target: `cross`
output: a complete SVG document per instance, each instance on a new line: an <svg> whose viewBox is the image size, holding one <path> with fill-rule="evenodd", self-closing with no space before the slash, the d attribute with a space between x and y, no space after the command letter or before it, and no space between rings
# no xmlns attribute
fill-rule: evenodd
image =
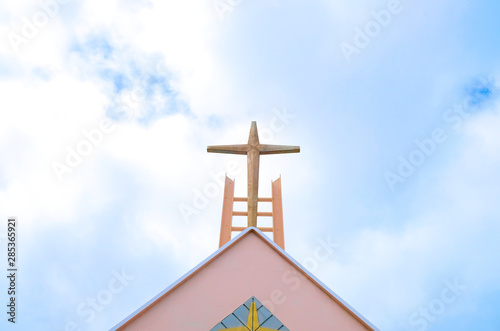
<svg viewBox="0 0 500 331"><path fill-rule="evenodd" d="M257 227L258 194L259 172L259 165L260 155L291 153L300 153L300 146L288 146L276 145L260 144L258 134L256 122L252 120L248 144L230 145L208 146L207 152L247 155L248 177L248 227Z"/></svg>

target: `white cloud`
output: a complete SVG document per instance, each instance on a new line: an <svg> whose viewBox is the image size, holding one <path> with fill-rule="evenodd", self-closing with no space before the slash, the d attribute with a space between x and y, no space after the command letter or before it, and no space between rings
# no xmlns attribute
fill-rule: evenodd
<svg viewBox="0 0 500 331"><path fill-rule="evenodd" d="M500 231L497 216L500 211L497 200L500 193L500 178L498 174L500 142L498 130L500 123L500 114L497 109L475 114L468 122L462 135L469 138L458 142L460 146L458 155L439 170L442 174L432 188L428 188L428 194L419 198L414 204L419 206L411 219L400 219L399 224L407 224L399 230L389 229L366 230L341 247L336 260L323 266L319 274L334 290L338 290L341 295L348 294L345 298L370 316L377 316L380 328L411 330L408 318L415 311L440 295L445 280L459 279L467 288L467 297L479 297L500 285L496 277L490 276L499 273L498 264L487 262L494 260L500 247L496 239ZM453 304L467 310L468 301L458 301Z"/></svg>
<svg viewBox="0 0 500 331"><path fill-rule="evenodd" d="M0 83L0 88L4 93L3 101L5 112L1 114L0 129L0 143L3 155L8 155L10 160L2 163L2 171L5 177L6 190L2 192L2 203L9 206L11 212L23 215L31 222L40 214L48 217L47 221L70 221L69 217L72 213L72 208L78 198L81 185L78 181L72 181L62 184L58 182L51 165L53 161L64 162L67 152L67 146L75 148L74 144L83 138L82 129L92 129L103 115L104 97L93 85L79 81L65 74L60 74L48 82L40 79L31 74L25 78L14 81Z"/></svg>
<svg viewBox="0 0 500 331"><path fill-rule="evenodd" d="M497 250L499 178L498 172L500 143L498 107L475 114L442 148L443 156L429 162L400 196L382 200L371 182L352 188L351 179L368 174L374 165L367 159L368 149L384 149L377 137L367 138L376 124L388 130L423 116L405 108L419 107L398 99L392 106L402 109L393 120L378 102L386 93L370 92L375 83L383 91L405 84L405 78L413 76L420 87L423 76L441 77L425 104L439 105L464 73L477 68L465 65L459 69L442 69L427 50L436 48L440 57L451 55L461 39L449 33L457 23L448 0L437 4L404 2L405 8L386 31L394 40L377 39L365 57L372 59L377 48L388 55L407 48L414 58L397 60L391 67L378 66L350 68L337 64L343 76L332 71L330 54L323 54L329 45L337 50L338 35L352 37L354 27L365 24L371 10L385 7L387 1L349 3L345 1L314 3L319 8L330 8L329 21L320 21L313 11L293 12L302 5L287 4L260 22L262 15L269 14L269 3L247 2L237 7L228 19L220 22L210 1L152 2L94 1L70 2L15 55L6 37L1 40L0 57L5 75L1 77L2 109L0 116L0 204L4 211L20 217L26 237L37 238L40 230L60 225L75 230L64 239L82 243L79 254L94 250L95 241L121 251L119 256L93 256L92 267L130 257L150 266L157 262L143 258L149 256L165 256L164 265L176 264L184 271L216 250L222 199L222 188L189 224L181 216L179 204L192 204L194 190L201 190L214 181L210 174L224 169L229 160L236 160L242 169L237 178L237 196L246 194L246 158L239 156L206 154L206 145L246 143L250 120L257 120L261 130L272 127L273 107L292 107L282 101L314 106L301 111L272 141L263 142L303 145L301 155L269 156L262 157L261 195L269 195L269 180L283 173L284 203L293 209L285 209L287 231L295 241L286 241L292 250L320 230L335 231L340 221L331 222L331 215L338 215L328 203L347 192L357 193L344 209L371 217L380 218L412 214L385 228L367 220L346 225L352 235L337 252L339 259L321 266L317 275L355 307L367 312L390 330L408 327L407 314L433 297L446 276L462 276L477 296L499 286L496 275L500 271L494 261ZM87 139L81 130L96 130L111 106L143 84L156 61L166 64L160 74L168 80L168 93L152 83L154 91L113 128L73 172L64 175L64 182L59 182L50 164L54 161L64 163L70 149ZM19 30L22 17L31 15L41 7L34 1L2 4L0 19L8 24L0 29L0 34ZM109 69L130 79L131 83L116 93L115 81L101 72ZM329 28L306 31L286 30L297 21ZM359 102L360 109L347 107L348 116L330 116L344 101L346 106ZM63 285L56 293L60 295L77 281L60 276ZM48 275L64 274L64 260L49 270ZM350 87L359 91L360 101L344 95ZM374 124L366 120L367 112L375 112L381 121ZM369 208L362 201L381 200L384 206ZM23 242L25 252L34 252L33 243ZM327 125L334 117L345 121L339 125ZM424 187L429 175L437 179L430 187ZM154 287L167 287L162 277ZM402 211L399 201L413 210ZM347 88L345 77L354 77ZM108 46L114 50L106 57L105 51ZM443 37L452 42L440 46ZM53 281L42 280L46 285L55 286ZM431 21L418 21L423 17L431 16ZM101 43L92 51L92 41ZM352 117L355 126L343 119ZM288 69L283 63L297 63ZM381 76L369 76L377 69ZM53 254L45 249L40 256ZM428 130L416 124L415 130ZM415 138L404 136L398 142ZM379 157L378 150L368 156ZM325 147L331 144L348 148Z"/></svg>

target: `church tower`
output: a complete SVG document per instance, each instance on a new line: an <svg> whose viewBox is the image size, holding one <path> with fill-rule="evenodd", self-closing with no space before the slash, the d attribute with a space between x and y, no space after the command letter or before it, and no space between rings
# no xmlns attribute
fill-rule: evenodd
<svg viewBox="0 0 500 331"><path fill-rule="evenodd" d="M242 331L304 331L321 330L356 331L377 330L374 326L285 252L281 190L281 177L272 182L272 197L258 197L259 171L259 161L261 155L301 152L299 146L288 146L260 144L256 122L252 122L248 144L209 146L207 152L247 155L248 168L248 197L234 197L234 181L226 176L219 244L219 249L201 263L149 301L111 330L130 331L165 331L217 331L221 330ZM247 227L233 226L233 216L247 216ZM248 202L247 212L233 211L233 204L238 201ZM258 202L271 202L273 212L258 212ZM258 217L272 217L272 227L258 227ZM269 239L263 232L272 232L273 240ZM231 239L232 232L240 232L237 236Z"/></svg>

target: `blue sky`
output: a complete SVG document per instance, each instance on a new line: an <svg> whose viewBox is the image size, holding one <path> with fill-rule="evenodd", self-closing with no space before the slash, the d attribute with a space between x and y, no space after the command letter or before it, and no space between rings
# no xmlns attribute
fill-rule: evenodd
<svg viewBox="0 0 500 331"><path fill-rule="evenodd" d="M1 318L1 330L108 330L217 249L222 197L218 176L226 171L235 178L237 195L246 193L246 159L236 156L207 154L206 145L246 143L251 120L257 120L262 142L302 146L300 154L262 157L260 196L270 195L270 181L282 175L287 251L300 262L310 261L322 240L336 242L330 258L308 266L315 275L381 330L499 330L500 293L500 206L500 120L499 3L492 1L304 1L106 1L52 1L20 1L0 4L0 155L0 219L19 218L19 316L15 326ZM0 247L6 248L6 226L0 227ZM1 301L9 299L2 289Z"/></svg>

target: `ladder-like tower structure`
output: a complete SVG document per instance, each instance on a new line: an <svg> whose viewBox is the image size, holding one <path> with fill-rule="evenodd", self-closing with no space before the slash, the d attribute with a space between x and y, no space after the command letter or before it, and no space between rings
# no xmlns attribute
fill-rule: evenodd
<svg viewBox="0 0 500 331"><path fill-rule="evenodd" d="M233 231L242 231L246 227L236 227L232 225L233 216L247 216L248 220L248 227L256 227L264 232L272 232L274 241L284 249L283 217L281 187L281 178L272 182L272 197L268 198L258 198L259 167L260 155L291 153L300 153L300 146L291 146L260 144L258 134L257 125L254 120L251 124L249 139L247 144L210 146L207 148L207 152L247 155L248 171L248 197L234 197L234 181L226 176L225 182L220 241L219 245L222 246L230 240ZM257 216L273 217L273 227L257 227ZM272 202L272 212L258 212L258 202ZM247 202L248 207L247 211L233 211L234 202L243 201Z"/></svg>

